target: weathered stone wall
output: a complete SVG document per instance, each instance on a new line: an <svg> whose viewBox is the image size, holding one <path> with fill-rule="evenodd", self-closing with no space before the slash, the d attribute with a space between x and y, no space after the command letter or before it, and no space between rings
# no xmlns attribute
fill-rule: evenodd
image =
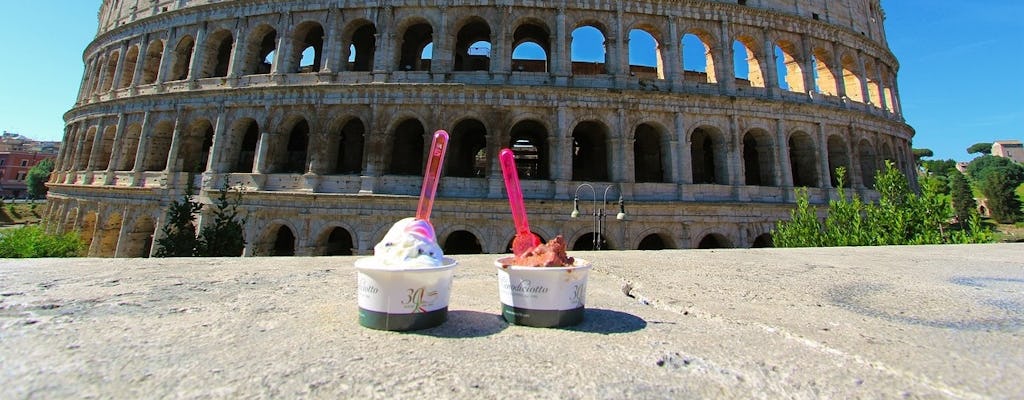
<svg viewBox="0 0 1024 400"><path fill-rule="evenodd" d="M77 104L67 114L64 144L51 182L50 225L54 230L81 229L94 256L140 256L148 254L169 202L180 197L190 175L206 204L224 184L245 189L242 210L249 218L246 255L367 253L389 224L414 212L425 148L434 130L448 130L453 137L433 217L441 242L452 251L502 252L513 235L496 155L503 146L516 149L533 226L545 239L561 233L577 246L588 246L597 231L605 238L605 248L747 247L766 244L773 222L787 217L794 186L807 186L815 203L836 196L834 168L846 167L850 186L869 199L874 172L888 159L911 176L909 151L913 130L903 122L896 83L897 61L884 44L877 2L851 2L849 6L804 1L793 5L753 0L744 5L722 2L595 2L491 4L458 1L444 6L322 2L182 1L148 3L104 1L98 37L84 51L85 72ZM606 199L605 215L618 213L615 201L624 198L627 220L594 218L594 199ZM525 59L513 52L526 42L541 48L543 60ZM694 40L706 50L697 70L683 48ZM603 42L573 41L580 26L600 31ZM603 61L578 60L571 55L577 47L605 53ZM648 35L658 44L641 50L629 46L634 33ZM630 51L656 53L657 65L643 65L629 56ZM738 44L748 53L745 75L732 64ZM491 46L486 57L466 52L481 41ZM585 218L567 219L577 195ZM431 59L420 58L429 43Z"/></svg>

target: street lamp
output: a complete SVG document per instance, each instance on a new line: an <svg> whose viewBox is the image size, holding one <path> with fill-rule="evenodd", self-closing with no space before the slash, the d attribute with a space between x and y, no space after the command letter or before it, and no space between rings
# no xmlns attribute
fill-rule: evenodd
<svg viewBox="0 0 1024 400"><path fill-rule="evenodd" d="M585 187L589 188L593 195L593 202L594 207L592 215L594 216L595 231L593 238L593 249L597 250L601 250L601 238L603 238L603 229L605 216L611 213L604 210L608 203L607 198L609 190L615 186L611 185L605 186L602 205L599 209L597 203L596 189L590 183L582 183L576 187L573 203L573 210L571 214L571 218L576 218L580 216L579 201L579 192L581 188ZM621 190L619 190L619 197L618 201L619 211L616 215L616 219L621 221L626 219L626 214L624 208L624 201L622 197Z"/></svg>

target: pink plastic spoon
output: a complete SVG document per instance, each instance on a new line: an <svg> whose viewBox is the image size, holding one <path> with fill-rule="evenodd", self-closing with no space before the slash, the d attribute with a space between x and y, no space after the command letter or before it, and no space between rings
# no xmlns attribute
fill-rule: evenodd
<svg viewBox="0 0 1024 400"><path fill-rule="evenodd" d="M513 254L520 255L524 253L528 250L540 244L539 238L530 231L528 222L517 170L514 159L514 154L510 149L504 148L499 153L499 159L508 196L515 226L517 232L512 245Z"/></svg>
<svg viewBox="0 0 1024 400"><path fill-rule="evenodd" d="M434 134L429 153L416 215L417 219L428 221L431 213L438 184L449 137L447 132L443 130L438 130Z"/></svg>

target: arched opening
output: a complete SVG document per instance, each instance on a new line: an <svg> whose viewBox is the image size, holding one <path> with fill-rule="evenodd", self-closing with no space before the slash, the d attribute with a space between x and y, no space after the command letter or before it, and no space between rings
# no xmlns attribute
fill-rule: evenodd
<svg viewBox="0 0 1024 400"><path fill-rule="evenodd" d="M480 19L475 18L460 29L456 36L456 44L454 54L453 67L454 71L488 71L490 67L490 60L491 44L490 39L491 31L486 22Z"/></svg>
<svg viewBox="0 0 1024 400"><path fill-rule="evenodd" d="M170 145L173 133L173 122L169 121L160 121L154 127L145 158L144 171L163 171L167 166L167 159L169 155Z"/></svg>
<svg viewBox="0 0 1024 400"><path fill-rule="evenodd" d="M375 25L366 21L362 21L360 26L353 32L347 47L349 51L349 53L346 59L349 64L348 70L353 71L371 71L373 68L373 64L376 46L376 41L377 31Z"/></svg>
<svg viewBox="0 0 1024 400"><path fill-rule="evenodd" d="M105 72L103 80L102 92L110 91L113 87L113 83L115 72L118 62L120 55L118 52L113 52L110 56L107 62L107 66L104 70Z"/></svg>
<svg viewBox="0 0 1024 400"><path fill-rule="evenodd" d="M227 76L234 44L234 39L232 33L227 30L219 30L210 35L203 50L206 57L200 73L200 78L223 77Z"/></svg>
<svg viewBox="0 0 1024 400"><path fill-rule="evenodd" d="M460 230L451 233L445 241L443 250L446 255L465 254L483 254L482 246L478 238L470 232L464 230Z"/></svg>
<svg viewBox="0 0 1024 400"><path fill-rule="evenodd" d="M342 174L356 174L362 172L365 128L363 123L358 119L353 118L346 123L341 129L337 136L336 157L335 172Z"/></svg>
<svg viewBox="0 0 1024 400"><path fill-rule="evenodd" d="M163 41L159 40L154 40L148 45L143 66L141 81L140 82L144 85L153 84L156 82L163 55L164 49Z"/></svg>
<svg viewBox="0 0 1024 400"><path fill-rule="evenodd" d="M831 60L831 53L819 48L814 51L812 58L812 62L815 67L815 81L817 92L827 95L836 96L838 92L836 78L829 63Z"/></svg>
<svg viewBox="0 0 1024 400"><path fill-rule="evenodd" d="M573 140L572 157L572 179L578 181L608 181L607 143L606 145L607 130L602 124L592 121L587 121L579 124L574 128L572 135Z"/></svg>
<svg viewBox="0 0 1024 400"><path fill-rule="evenodd" d="M109 167L113 152L114 143L116 136L116 126L109 126L104 129L102 136L100 145L101 145L99 156L95 166L97 171L105 170Z"/></svg>
<svg viewBox="0 0 1024 400"><path fill-rule="evenodd" d="M665 78L663 61L659 43L655 37L650 33L642 29L632 29L629 33L628 52L629 50L629 71L632 76L636 76L643 79L663 79Z"/></svg>
<svg viewBox="0 0 1024 400"><path fill-rule="evenodd" d="M188 79L189 68L194 50L195 42L191 36L186 36L179 40L177 46L175 46L174 55L170 72L169 81L176 81Z"/></svg>
<svg viewBox="0 0 1024 400"><path fill-rule="evenodd" d="M684 34L681 42L682 50L682 61L684 77L684 81L699 83L717 83L717 79L715 71L715 62L712 44L712 35L702 31L694 31Z"/></svg>
<svg viewBox="0 0 1024 400"><path fill-rule="evenodd" d="M514 237L507 241L505 248L504 253L513 253L513 249L512 248L515 238L516 237ZM538 239L541 243L547 243L547 240L545 239L539 234L535 232L531 231Z"/></svg>
<svg viewBox="0 0 1024 400"><path fill-rule="evenodd" d="M854 101L864 103L864 98L862 88L862 82L860 77L857 72L857 67L855 59L849 54L844 54L841 60L842 66L842 75L845 94L848 98Z"/></svg>
<svg viewBox="0 0 1024 400"><path fill-rule="evenodd" d="M295 237L290 228L282 225L278 228L276 233L274 236L273 246L271 256L295 256Z"/></svg>
<svg viewBox="0 0 1024 400"><path fill-rule="evenodd" d="M483 124L477 120L470 119L459 122L453 129L446 162L446 175L457 177L486 177L488 159L486 155L486 141L487 131ZM483 157L480 156L483 151Z"/></svg>
<svg viewBox="0 0 1024 400"><path fill-rule="evenodd" d="M836 170L841 167L847 171L844 184L844 187L849 187L851 175L850 162L846 142L840 135L833 135L828 138L827 147L828 145L828 156L830 180L832 187L839 187L838 179L836 174Z"/></svg>
<svg viewBox="0 0 1024 400"><path fill-rule="evenodd" d="M876 65L870 60L865 60L865 66L866 74L865 78L867 83L868 96L867 101L871 103L873 106L881 108L883 104L882 103L880 85L876 75L878 71Z"/></svg>
<svg viewBox="0 0 1024 400"><path fill-rule="evenodd" d="M875 182L875 176L878 169L878 163L875 150L867 140L861 140L859 146L859 155L860 167L863 185L866 187L873 187Z"/></svg>
<svg viewBox="0 0 1024 400"><path fill-rule="evenodd" d="M122 248L123 256L134 258L148 258L151 252L153 243L153 237L156 231L153 219L147 216L139 218L125 238L126 242Z"/></svg>
<svg viewBox="0 0 1024 400"><path fill-rule="evenodd" d="M734 41L733 50L734 70L737 86L743 86L759 88L765 87L765 80L761 65L763 64L759 58L760 53L757 40L749 36L741 35Z"/></svg>
<svg viewBox="0 0 1024 400"><path fill-rule="evenodd" d="M605 236L591 232L580 236L573 244L572 250L577 251L602 250L613 250L608 246ZM600 250L595 245L595 236L600 243Z"/></svg>
<svg viewBox="0 0 1024 400"><path fill-rule="evenodd" d="M276 50L277 42L277 31L272 27L268 25L260 25L255 29L251 35L247 45L243 75L268 74L272 71L273 57Z"/></svg>
<svg viewBox="0 0 1024 400"><path fill-rule="evenodd" d="M662 140L662 135L655 127L649 124L641 124L636 129L634 135L633 153L634 161L634 178L635 182L667 182L668 180L663 167Z"/></svg>
<svg viewBox="0 0 1024 400"><path fill-rule="evenodd" d="M662 236L658 234L651 234L644 237L641 241L638 246L638 250L662 250L668 248L668 246Z"/></svg>
<svg viewBox="0 0 1024 400"><path fill-rule="evenodd" d="M519 122L513 126L510 132L511 141L509 145L513 152L518 173L520 179L537 180L545 180L549 178L548 165L548 158L547 129L539 122L531 120Z"/></svg>
<svg viewBox="0 0 1024 400"><path fill-rule="evenodd" d="M513 35L513 50L511 56L511 67L513 72L549 72L550 34L549 30L537 23L528 23L517 27Z"/></svg>
<svg viewBox="0 0 1024 400"><path fill-rule="evenodd" d="M420 175L423 167L424 139L425 132L423 127L419 121L412 119L402 121L395 130L392 136L392 148L390 164L388 171L390 174L401 175Z"/></svg>
<svg viewBox="0 0 1024 400"><path fill-rule="evenodd" d="M80 225L80 238L86 250L91 248L95 233L98 216L96 212L92 212L86 211L81 224Z"/></svg>
<svg viewBox="0 0 1024 400"><path fill-rule="evenodd" d="M348 256L353 255L354 242L351 235L346 229L339 227L335 227L328 236L324 245L324 251L323 255L328 256Z"/></svg>
<svg viewBox="0 0 1024 400"><path fill-rule="evenodd" d="M82 152L76 155L74 170L79 171L85 170L87 168L93 145L98 128L94 126L88 128L82 148Z"/></svg>
<svg viewBox="0 0 1024 400"><path fill-rule="evenodd" d="M118 165L114 166L116 171L129 171L134 169L139 142L141 134L141 126L138 124L131 124L126 127L122 138L122 142L118 145L119 159Z"/></svg>
<svg viewBox="0 0 1024 400"><path fill-rule="evenodd" d="M128 88L134 80L139 54L140 53L139 46L131 46L126 53L125 59L122 67L121 80L116 87L120 88Z"/></svg>
<svg viewBox="0 0 1024 400"><path fill-rule="evenodd" d="M293 37L296 45L291 59L294 66L291 72L296 73L310 73L319 72L322 66L323 48L324 29L319 23L313 22L304 22L297 26Z"/></svg>
<svg viewBox="0 0 1024 400"><path fill-rule="evenodd" d="M776 60L779 73L779 84L780 88L799 93L807 93L804 83L804 78L803 69L801 65L801 59L796 56L802 53L796 51L797 47L789 41L779 41L775 47Z"/></svg>
<svg viewBox="0 0 1024 400"><path fill-rule="evenodd" d="M743 147L744 176L746 185L761 186L775 186L775 178L773 148L771 137L765 130L755 129L745 133L742 143Z"/></svg>
<svg viewBox="0 0 1024 400"><path fill-rule="evenodd" d="M702 238L698 245L698 249L710 249L727 248L731 248L732 246L728 239L722 235L715 233L706 235L704 238Z"/></svg>
<svg viewBox="0 0 1024 400"><path fill-rule="evenodd" d="M691 163L693 183L702 184L728 184L728 175L724 163L726 159L724 138L718 131L706 127L699 127L692 132L690 143Z"/></svg>
<svg viewBox="0 0 1024 400"><path fill-rule="evenodd" d="M251 119L245 119L235 124L232 134L235 138L241 138L240 145L237 156L233 165L233 169L229 172L246 173L253 173L255 157L260 136L260 130L257 122Z"/></svg>
<svg viewBox="0 0 1024 400"><path fill-rule="evenodd" d="M122 216L119 212L114 212L103 222L98 233L98 238L100 241L96 256L101 257L115 257L117 246L122 223Z"/></svg>
<svg viewBox="0 0 1024 400"><path fill-rule="evenodd" d="M770 233L765 233L756 237L752 246L752 248L769 248L774 247L773 241L772 237Z"/></svg>
<svg viewBox="0 0 1024 400"><path fill-rule="evenodd" d="M431 64L430 59L423 59L423 55L428 45L432 45L432 39L433 29L428 23L417 23L406 29L402 37L402 41L400 47L401 51L399 60L398 71L429 71Z"/></svg>
<svg viewBox="0 0 1024 400"><path fill-rule="evenodd" d="M572 31L571 38L570 55L573 75L587 75L604 74L608 73L606 57L606 48L605 35L597 28L593 26L581 26Z"/></svg>
<svg viewBox="0 0 1024 400"><path fill-rule="evenodd" d="M212 124L207 119L200 119L193 122L186 131L179 149L178 159L182 163L180 167L182 172L194 172L196 173L205 171L209 155L209 150L212 145L213 133L214 133Z"/></svg>
<svg viewBox="0 0 1024 400"><path fill-rule="evenodd" d="M796 132L790 136L789 140L790 156L790 164L794 187L818 187L818 171L817 154L814 143L810 136L803 132Z"/></svg>
<svg viewBox="0 0 1024 400"><path fill-rule="evenodd" d="M296 173L301 174L306 172L306 163L310 129L308 123L304 119L297 122L289 132L286 150L285 158L281 172L286 173Z"/></svg>

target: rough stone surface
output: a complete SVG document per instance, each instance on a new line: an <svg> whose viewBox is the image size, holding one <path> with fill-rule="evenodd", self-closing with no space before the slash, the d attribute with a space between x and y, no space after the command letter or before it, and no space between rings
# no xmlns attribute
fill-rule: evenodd
<svg viewBox="0 0 1024 400"><path fill-rule="evenodd" d="M510 326L501 320L492 255L459 256L448 322L434 329L405 333L370 330L357 325L354 257L207 259L48 259L0 260L0 398L493 398L896 398L1021 398L1024 394L1019 379L1024 373L1024 274L1020 244L855 248L574 252L593 261L584 323L566 330Z"/></svg>

